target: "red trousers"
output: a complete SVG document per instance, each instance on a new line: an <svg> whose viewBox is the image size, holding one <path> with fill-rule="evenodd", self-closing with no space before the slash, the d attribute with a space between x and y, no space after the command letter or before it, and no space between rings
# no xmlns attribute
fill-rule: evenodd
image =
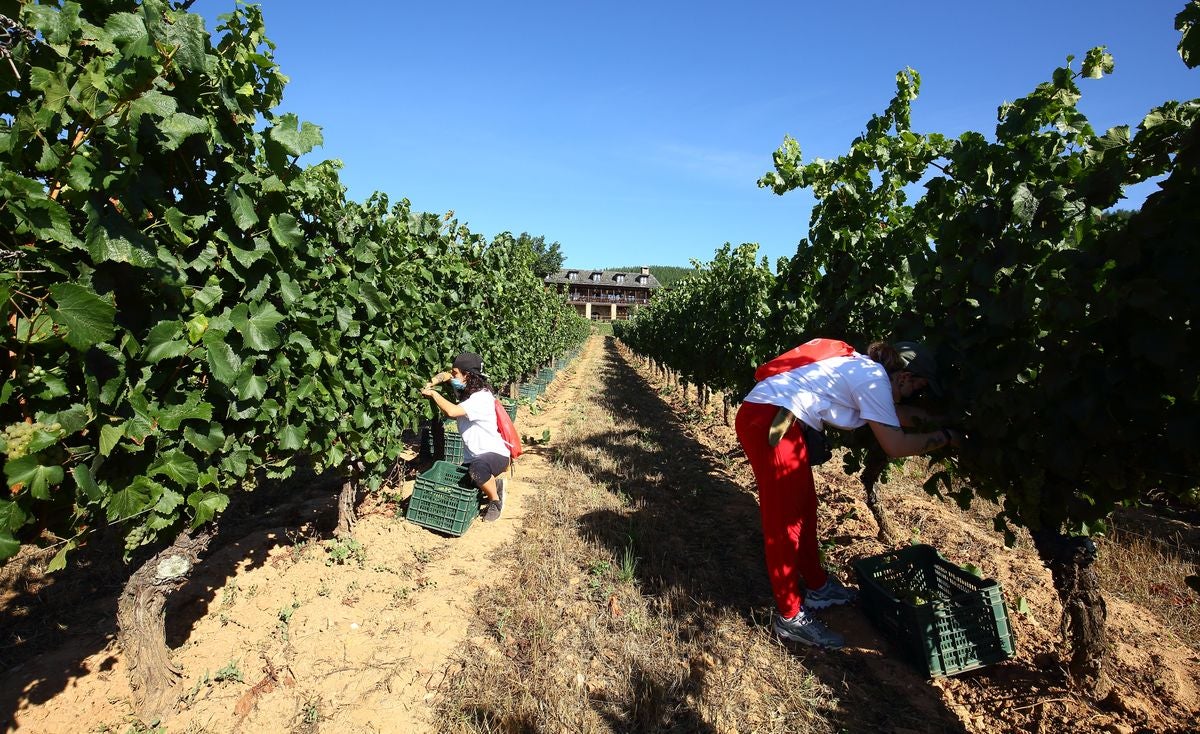
<svg viewBox="0 0 1200 734"><path fill-rule="evenodd" d="M761 518L765 547L766 565L779 613L786 618L794 617L801 609L803 588L820 588L826 581L828 576L820 564L817 536L817 501L813 476L798 420L791 426L777 446L770 447L768 440L770 426L779 408L773 405L744 402L739 408L735 423L737 436L752 467L758 487Z"/></svg>

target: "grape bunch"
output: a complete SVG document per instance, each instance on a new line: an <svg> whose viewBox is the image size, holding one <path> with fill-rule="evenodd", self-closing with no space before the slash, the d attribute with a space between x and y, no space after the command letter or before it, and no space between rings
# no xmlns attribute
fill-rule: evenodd
<svg viewBox="0 0 1200 734"><path fill-rule="evenodd" d="M61 424L55 423L47 425L39 422L29 423L19 422L8 426L4 430L0 450L7 454L9 460L19 459L27 455L29 445L37 432L42 431L58 435L62 430Z"/></svg>
<svg viewBox="0 0 1200 734"><path fill-rule="evenodd" d="M35 431L41 424L18 422L5 428L4 433L5 450L10 460L24 457L27 453L27 447Z"/></svg>

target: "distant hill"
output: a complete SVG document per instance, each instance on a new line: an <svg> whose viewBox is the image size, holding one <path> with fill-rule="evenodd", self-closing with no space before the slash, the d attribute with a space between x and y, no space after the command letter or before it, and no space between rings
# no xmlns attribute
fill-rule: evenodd
<svg viewBox="0 0 1200 734"><path fill-rule="evenodd" d="M650 271L663 287L667 287L695 273L695 269L690 267L649 265ZM636 266L624 266L606 267L605 270L612 271L640 272L641 265Z"/></svg>

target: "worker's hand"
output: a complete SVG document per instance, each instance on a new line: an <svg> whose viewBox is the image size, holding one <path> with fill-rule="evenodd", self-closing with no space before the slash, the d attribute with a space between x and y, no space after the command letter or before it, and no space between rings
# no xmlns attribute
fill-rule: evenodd
<svg viewBox="0 0 1200 734"><path fill-rule="evenodd" d="M420 390L421 395L428 398L433 398L436 393L434 389L429 385L427 385Z"/></svg>
<svg viewBox="0 0 1200 734"><path fill-rule="evenodd" d="M448 372L439 372L430 379L429 386L441 384L450 380L452 375Z"/></svg>

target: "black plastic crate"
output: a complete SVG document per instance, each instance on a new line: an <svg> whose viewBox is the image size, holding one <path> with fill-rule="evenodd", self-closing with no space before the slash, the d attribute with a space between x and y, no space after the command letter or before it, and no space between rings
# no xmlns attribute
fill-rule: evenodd
<svg viewBox="0 0 1200 734"><path fill-rule="evenodd" d="M860 586L860 599L865 613L884 633L903 648L908 658L930 677L954 675L1008 659L1014 654L1014 644L1001 587L993 580L981 579L948 561L930 545L914 545L894 551L854 562Z"/></svg>

